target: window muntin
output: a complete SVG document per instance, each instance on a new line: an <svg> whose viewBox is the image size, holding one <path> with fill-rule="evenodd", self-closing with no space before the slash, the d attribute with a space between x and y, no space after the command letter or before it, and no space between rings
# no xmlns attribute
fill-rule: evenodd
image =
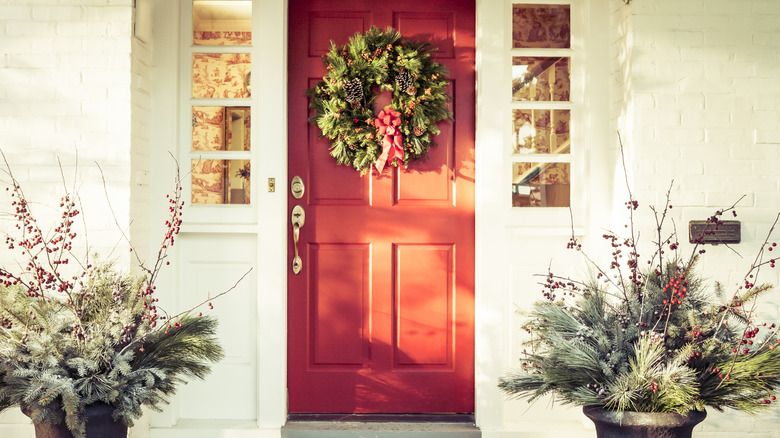
<svg viewBox="0 0 780 438"><path fill-rule="evenodd" d="M191 203L195 205L250 204L252 155L251 86L251 56L250 52L252 19L252 2L241 0L192 0L193 21L191 53L191 89L190 102L192 126L189 151Z"/></svg>
<svg viewBox="0 0 780 438"><path fill-rule="evenodd" d="M512 4L511 99L511 207L570 207L572 183L572 144L571 125L573 118L572 85L571 4L522 4Z"/></svg>

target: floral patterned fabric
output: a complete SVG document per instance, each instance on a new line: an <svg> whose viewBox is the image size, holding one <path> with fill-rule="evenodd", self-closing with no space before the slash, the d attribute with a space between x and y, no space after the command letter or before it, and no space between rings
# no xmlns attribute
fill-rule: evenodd
<svg viewBox="0 0 780 438"><path fill-rule="evenodd" d="M193 83L192 98L249 98L250 94L248 87L248 79L251 69L251 54L199 54L193 54L193 68L192 77Z"/></svg>
<svg viewBox="0 0 780 438"><path fill-rule="evenodd" d="M225 164L224 160L192 160L192 189L191 202L194 204L224 204L226 200L224 186L225 182L224 173L224 168Z"/></svg>
<svg viewBox="0 0 780 438"><path fill-rule="evenodd" d="M251 45L252 36L251 32L214 31L193 31L193 41L195 45Z"/></svg>
<svg viewBox="0 0 780 438"><path fill-rule="evenodd" d="M225 120L225 111L224 107L193 107L192 144L192 150L199 151L209 151L224 150L225 146L225 132L224 128Z"/></svg>
<svg viewBox="0 0 780 438"><path fill-rule="evenodd" d="M570 7L566 5L536 6L521 5L513 5L513 48L570 48Z"/></svg>

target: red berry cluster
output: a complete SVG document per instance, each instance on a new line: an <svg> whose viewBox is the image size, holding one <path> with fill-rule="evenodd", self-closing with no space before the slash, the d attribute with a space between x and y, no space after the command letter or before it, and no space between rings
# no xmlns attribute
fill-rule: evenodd
<svg viewBox="0 0 780 438"><path fill-rule="evenodd" d="M46 237L30 209L30 206L19 184L14 180L11 187L6 187L6 191L11 191L13 217L18 235L6 235L5 244L9 250L19 250L26 260L21 272L15 273L5 269L0 269L0 285L7 287L13 285L22 285L29 297L44 297L49 293L59 293L66 294L69 300L76 285L85 274L76 275L69 279L62 276L59 271L59 266L69 264L69 255L73 248L73 242L77 235L73 228L74 218L80 214L69 194L62 197L59 205L61 212L59 221L54 228L52 235Z"/></svg>
<svg viewBox="0 0 780 438"><path fill-rule="evenodd" d="M678 304L676 305L682 304L682 299L685 298L688 292L688 282L685 278L685 275L681 275L679 278L672 277L662 290L665 292L670 293L669 299L664 299L662 304Z"/></svg>
<svg viewBox="0 0 780 438"><path fill-rule="evenodd" d="M575 297L575 292L581 291L579 287L576 283L569 279L564 279L556 277L551 271L546 278L546 280L543 284L543 288L542 293L545 298L550 301L554 301L557 298L556 291L562 292L563 298L567 296ZM209 303L209 307L212 308L211 303Z"/></svg>

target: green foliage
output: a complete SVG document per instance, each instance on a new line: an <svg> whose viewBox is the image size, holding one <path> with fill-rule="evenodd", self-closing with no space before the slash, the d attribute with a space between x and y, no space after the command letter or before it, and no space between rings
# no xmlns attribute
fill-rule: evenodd
<svg viewBox="0 0 780 438"><path fill-rule="evenodd" d="M382 138L375 127L374 100L381 91L392 91L390 107L400 113L401 124L398 128L402 134L404 154L402 164L405 168L412 162L427 158L426 153L432 145L432 137L440 132L436 124L451 117L447 103L449 98L445 90L448 83L446 67L432 60L432 48L431 44L404 40L398 32L389 27L386 31L373 27L364 33L356 33L347 44L339 47L332 40L330 50L323 58L328 72L313 89L308 90L315 113L310 121L320 128L322 136L331 140L330 152L339 164L350 166L364 174L368 171L382 153ZM353 80L359 80L359 92L349 93L349 87Z"/></svg>
<svg viewBox="0 0 780 438"><path fill-rule="evenodd" d="M642 272L634 235L623 239L611 233L603 235L613 248L610 268L602 268L582 253L596 274L586 282L558 277L550 272L544 284L545 300L537 301L526 315L524 328L529 334L519 369L508 373L499 380L499 387L510 396L531 401L552 393L563 403L617 410L685 413L710 407L720 411L727 408L754 413L770 405L780 384L780 352L777 325L759 322L757 299L772 290L772 285L752 283L763 266L775 267L775 259L764 257L764 249L774 245L769 243L777 218L739 290L727 297L720 283L708 288L696 271L696 263L705 252L695 243L687 260L679 255L680 246L672 232L666 240L661 238L666 211L672 207L656 215L657 232L656 253L650 258L651 268ZM581 246L572 238L568 247L581 252ZM709 219L716 227L723 210ZM631 210L636 209L636 202L630 202Z"/></svg>
<svg viewBox="0 0 780 438"><path fill-rule="evenodd" d="M153 327L144 306L144 280L117 271L109 264L101 264L89 270L83 289L73 294L72 305L57 297L30 297L21 286L0 287L0 312L5 319L0 331L0 407L5 408L17 405L36 414L32 421L60 423L64 421L76 437L84 433L83 407L100 401L115 407L114 417L128 424L141 415L143 405L158 408L186 378L203 378L210 370L209 364L222 358L222 351L215 336L216 320L206 316L184 315L160 327Z"/></svg>
<svg viewBox="0 0 780 438"><path fill-rule="evenodd" d="M144 275L136 276L122 272L109 263L90 264L89 257L77 258L72 251L77 234L73 219L80 214L69 194L62 197L60 218L51 228L39 225L21 188L8 167L6 172L12 182L10 193L16 232L5 235L7 249L23 254L10 268L0 267L0 410L18 406L37 424L44 422L56 424L65 423L74 436L81 438L85 432L84 407L103 403L113 408L113 417L130 426L142 413L142 405L157 410L186 378L202 378L210 371L210 364L223 357L215 333L217 321L210 317L185 313L169 316L156 307L155 280L180 229L182 204L180 185L168 198L169 210L164 237L152 266L148 267L138 259L138 268Z"/></svg>

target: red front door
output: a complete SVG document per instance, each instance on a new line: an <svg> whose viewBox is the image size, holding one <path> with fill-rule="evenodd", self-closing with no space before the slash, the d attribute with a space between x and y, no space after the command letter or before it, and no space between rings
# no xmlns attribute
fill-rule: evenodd
<svg viewBox="0 0 780 438"><path fill-rule="evenodd" d="M351 0L289 0L289 126L289 177L300 176L306 189L301 200L290 196L288 213L297 204L306 210L298 247L303 265L301 274L288 273L288 377L290 413L469 413L474 411L474 65L474 0ZM320 130L306 122L310 114L305 90L312 87L326 72L321 57L328 51L330 39L341 45L356 32L366 31L373 25L383 29L391 25L407 39L431 41L438 49L435 60L450 69L453 122L441 122L437 146L429 151L430 161L414 164L407 170L391 168L378 175L376 170L362 177L350 168L336 165L328 152L328 140L319 138ZM293 240L291 231L288 259L292 260Z"/></svg>

